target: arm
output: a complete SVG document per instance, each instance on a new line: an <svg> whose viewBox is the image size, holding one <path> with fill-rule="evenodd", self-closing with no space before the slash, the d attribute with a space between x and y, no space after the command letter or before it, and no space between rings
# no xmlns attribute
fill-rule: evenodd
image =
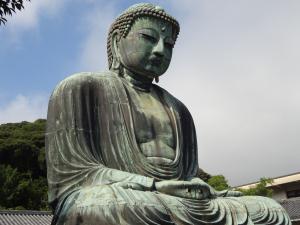
<svg viewBox="0 0 300 225"><path fill-rule="evenodd" d="M146 190L150 190L153 186L153 179L148 177L128 172L125 172L127 165L122 165L119 163L122 157L121 153L126 150L118 141L116 138L122 130L118 127L111 127L119 124L111 118L116 110L112 110L107 96L109 91L106 82L87 74L73 76L61 82L54 91L49 102L46 138L46 152L49 193L49 201L53 202L73 191L82 187L92 185L118 185L127 188L133 188ZM129 164L133 162L125 161Z"/></svg>

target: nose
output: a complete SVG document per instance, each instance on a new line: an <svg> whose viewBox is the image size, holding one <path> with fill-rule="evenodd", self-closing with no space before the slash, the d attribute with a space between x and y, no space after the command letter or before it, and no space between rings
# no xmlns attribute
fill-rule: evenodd
<svg viewBox="0 0 300 225"><path fill-rule="evenodd" d="M153 54L157 56L162 57L164 56L164 43L163 39L159 39L159 40L153 49Z"/></svg>

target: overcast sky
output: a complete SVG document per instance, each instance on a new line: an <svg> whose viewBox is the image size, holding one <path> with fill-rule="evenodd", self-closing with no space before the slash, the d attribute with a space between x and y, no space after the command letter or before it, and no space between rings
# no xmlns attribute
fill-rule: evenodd
<svg viewBox="0 0 300 225"><path fill-rule="evenodd" d="M194 119L198 138L200 167L212 174L224 174L232 186L256 181L261 177L275 177L300 171L300 0L246 0L240 1L208 0L160 1L151 1L162 6L180 21L181 31L175 47L171 65L167 73L161 78L160 85L168 90L188 107ZM109 25L118 14L136 1L114 0L109 1L99 0L33 0L26 4L24 11L8 19L6 26L0 26L0 123L17 122L25 120L30 121L46 117L48 97L57 83L73 73L83 71L102 71L107 69L106 50L106 38Z"/></svg>

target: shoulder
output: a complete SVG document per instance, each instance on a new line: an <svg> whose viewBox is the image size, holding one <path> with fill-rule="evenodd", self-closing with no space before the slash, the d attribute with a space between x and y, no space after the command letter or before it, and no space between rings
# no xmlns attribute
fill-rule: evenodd
<svg viewBox="0 0 300 225"><path fill-rule="evenodd" d="M82 85L90 82L93 81L103 82L107 80L115 79L116 76L117 75L109 71L106 72L82 72L73 74L69 76L60 82L57 86L58 87L66 85L70 85L74 84L78 85Z"/></svg>
<svg viewBox="0 0 300 225"><path fill-rule="evenodd" d="M95 86L95 85L100 86L104 88L108 86L104 84L115 82L119 79L117 75L112 72L109 71L105 72L84 72L76 73L67 77L58 84L53 91L52 96L53 97L61 94L61 92L68 92L74 90L81 90L79 89Z"/></svg>

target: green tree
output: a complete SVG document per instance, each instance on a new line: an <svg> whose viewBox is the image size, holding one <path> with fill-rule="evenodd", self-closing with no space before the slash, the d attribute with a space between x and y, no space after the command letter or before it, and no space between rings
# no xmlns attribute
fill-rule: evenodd
<svg viewBox="0 0 300 225"><path fill-rule="evenodd" d="M238 189L238 191L240 191L245 195L254 195L259 196L272 197L273 193L273 191L267 187L268 185L273 183L273 180L270 178L261 178L259 184L258 182L255 186L248 189Z"/></svg>
<svg viewBox="0 0 300 225"><path fill-rule="evenodd" d="M5 24L7 21L7 16L13 16L11 15L17 11L15 10L22 10L24 7L24 0L0 0L0 25L3 24ZM26 0L29 1L31 0Z"/></svg>
<svg viewBox="0 0 300 225"><path fill-rule="evenodd" d="M32 179L30 172L23 173L18 171L16 168L13 168L9 165L0 165L1 174L0 175L0 183L2 184L0 188L0 205L2 208L15 209L36 209L36 210L48 208L47 201L47 182L46 178L40 177L36 179Z"/></svg>
<svg viewBox="0 0 300 225"><path fill-rule="evenodd" d="M261 178L260 181L255 186L248 189L236 189L236 190L241 192L245 195L254 195L259 196L272 197L273 191L267 187L270 183L271 185L273 181L271 178ZM210 176L212 177L208 179L207 183L218 191L226 190L231 188L226 178L222 175L218 175L214 176Z"/></svg>
<svg viewBox="0 0 300 225"><path fill-rule="evenodd" d="M230 188L229 184L228 186L228 182L227 179L222 175L216 175L209 178L207 183L215 189L215 190L220 191L225 190Z"/></svg>
<svg viewBox="0 0 300 225"><path fill-rule="evenodd" d="M32 123L26 122L4 124L0 125L0 202L0 208L5 209L26 209L43 210L48 209L47 196L46 161L45 163L45 121L40 119Z"/></svg>

